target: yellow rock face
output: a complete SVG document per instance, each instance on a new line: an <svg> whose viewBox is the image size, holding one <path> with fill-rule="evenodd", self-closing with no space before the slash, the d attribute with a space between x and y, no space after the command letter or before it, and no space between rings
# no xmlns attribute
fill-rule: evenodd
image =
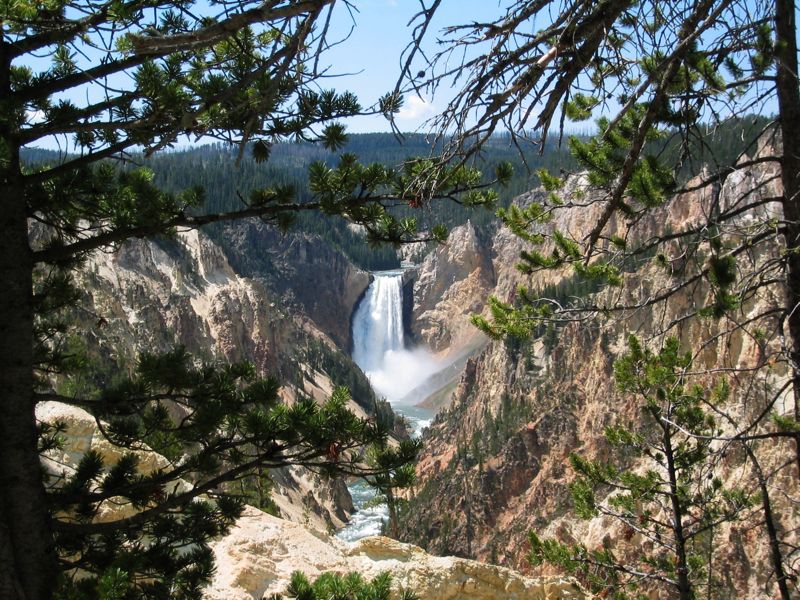
<svg viewBox="0 0 800 600"><path fill-rule="evenodd" d="M404 587L412 590L424 600L531 600L584 599L592 597L570 579L550 577L536 578L526 577L513 570L459 558L431 556L416 546L381 537L370 537L350 545L325 535L312 533L300 525L279 519L248 507L230 534L213 545L218 572L206 595L209 600L258 599L284 591L292 571L300 570L312 578L326 571L341 573L356 571L370 579L384 570L392 573L395 590Z"/></svg>

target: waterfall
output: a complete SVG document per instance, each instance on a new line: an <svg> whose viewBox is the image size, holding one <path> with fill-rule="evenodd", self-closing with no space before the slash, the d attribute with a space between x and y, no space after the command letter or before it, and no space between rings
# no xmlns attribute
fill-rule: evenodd
<svg viewBox="0 0 800 600"><path fill-rule="evenodd" d="M353 359L366 374L373 373L383 368L387 354L404 349L402 290L402 272L375 273L374 279L354 315L353 322Z"/></svg>
<svg viewBox="0 0 800 600"><path fill-rule="evenodd" d="M402 271L374 272L374 279L356 310L353 320L353 359L366 374L376 392L395 405L443 367L425 348L407 349L404 343L403 318L403 283Z"/></svg>
<svg viewBox="0 0 800 600"><path fill-rule="evenodd" d="M405 347L403 323L403 280L402 271L373 272L374 279L353 315L353 359L368 377L374 390L389 401L397 412L404 415L417 435L430 421L431 415L429 410L417 407L409 399L409 394L442 367L425 348L409 349ZM337 537L346 541L354 541L369 535L381 534L383 524L388 517L388 509L385 504L374 502L375 490L369 487L360 479L348 485L356 511L348 525L337 533Z"/></svg>

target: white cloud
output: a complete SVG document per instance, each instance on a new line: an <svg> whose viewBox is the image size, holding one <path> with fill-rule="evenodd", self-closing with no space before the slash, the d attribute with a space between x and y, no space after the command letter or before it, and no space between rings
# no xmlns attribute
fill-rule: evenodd
<svg viewBox="0 0 800 600"><path fill-rule="evenodd" d="M397 115L397 120L412 121L422 120L431 116L435 113L435 105L418 96L411 96L406 98L402 108Z"/></svg>

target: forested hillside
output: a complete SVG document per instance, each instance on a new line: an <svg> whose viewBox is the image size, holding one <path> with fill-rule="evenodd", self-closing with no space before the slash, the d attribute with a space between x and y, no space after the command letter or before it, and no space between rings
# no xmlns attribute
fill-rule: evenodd
<svg viewBox="0 0 800 600"><path fill-rule="evenodd" d="M363 164L379 163L397 169L409 158L430 156L436 149L423 134L407 134L401 139L389 133L350 134L346 146L338 153L310 143L279 143L272 146L268 162L257 163L248 148L237 162L240 149L220 143L195 145L159 154L147 159L135 156L132 164L146 166L154 172L154 183L167 191L176 192L199 185L204 191L205 203L204 210L214 212L230 211L244 206L253 190L267 188L291 188L301 202L311 201L313 196L308 187L308 168L317 160L334 167L343 153L355 154ZM501 206L507 206L513 197L528 190L538 182L535 171L541 167L553 170L570 169L575 163L565 148L560 150L555 142L549 143L542 154L535 146L527 146L523 156L507 137L498 136L487 145L475 164L490 172L493 165L508 160L514 167L514 175L507 187L499 188ZM348 255L356 265L369 270L391 269L400 266L395 249L388 245L367 245L358 230L348 226L343 218L314 211L298 213L292 226L302 231L318 234ZM418 210L399 204L393 210L399 215L416 217L422 230L441 223L450 228L470 220L479 228L487 231L497 226L493 210L480 207L470 209L454 202L445 201L435 203ZM58 153L33 149L24 153L30 163L59 161ZM212 226L207 229L210 236L227 249L221 228Z"/></svg>
<svg viewBox="0 0 800 600"><path fill-rule="evenodd" d="M314 161L322 161L334 167L343 153L353 153L365 164L377 163L398 168L409 158L429 156L434 149L422 134L407 134L403 140L391 134L352 134L342 152L330 152L318 145L283 143L273 146L268 162L258 165L247 151L237 167L232 167L238 149L217 144L193 148L160 155L145 162L156 174L155 181L166 189L176 191L193 184L204 187L209 208L214 211L225 211L240 207L254 189L284 186L292 187L301 201L309 201L314 197L308 188L308 168ZM294 226L300 230L320 235L347 254L356 265L369 270L396 268L400 265L395 249L388 245L366 245L362 235L339 216L327 216L315 211L298 214ZM440 223L451 228L470 219L479 227L487 229L496 226L493 210L482 208L469 209L452 202L439 202L416 211L400 203L394 209L397 215L416 217L422 230ZM488 146L477 164L491 171L491 166L502 161L511 161L515 167L515 175L508 187L500 190L500 205L507 205L511 198L530 188L536 178L523 164L518 152L505 139L499 138ZM531 146L525 157L531 170L544 167L557 169L566 168L572 163L568 153L551 145L542 156ZM212 228L211 235L225 248L225 239Z"/></svg>
<svg viewBox="0 0 800 600"><path fill-rule="evenodd" d="M212 212L233 210L244 206L253 190L267 188L291 188L301 202L311 201L314 197L308 186L308 168L316 160L334 166L344 152L355 154L363 164L379 163L391 167L400 167L408 158L428 156L437 150L425 135L411 133L399 138L389 133L351 134L343 151L333 152L312 143L278 143L272 147L268 162L257 163L248 149L237 163L239 148L218 143L186 146L148 158L134 156L132 164L145 166L153 170L155 184L167 191L177 192L196 185L204 189L205 209ZM514 166L514 175L506 187L497 187L500 199L497 207L507 207L513 198L539 185L538 170L543 168L554 173L574 172L578 165L564 144L560 146L558 136L552 136L543 149L530 145L514 146L509 137L498 135L486 144L478 157L472 159L479 168L488 172L497 164L506 161ZM396 250L389 245L368 245L361 234L340 217L312 211L297 214L296 221L287 225L301 231L317 234L347 255L356 265L368 270L392 269L400 266ZM744 117L726 122L723 126L708 130L706 137L696 140L697 152L682 165L681 173L687 177L704 165L703 156L715 162L706 166L717 168L731 164L743 149L744 131L763 127L767 117ZM451 228L470 220L480 233L488 235L499 226L493 208L470 208L451 201L440 201L415 210L400 203L394 210L398 215L416 217L423 230L439 223ZM50 163L62 160L54 151L29 149L23 154L29 163ZM675 155L679 152L676 138L665 135L664 140L650 141L649 148L666 155ZM229 247L221 227L207 227L207 233L227 251Z"/></svg>

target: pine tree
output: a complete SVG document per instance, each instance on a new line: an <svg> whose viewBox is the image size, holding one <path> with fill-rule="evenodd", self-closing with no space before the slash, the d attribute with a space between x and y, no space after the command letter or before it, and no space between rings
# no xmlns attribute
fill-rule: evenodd
<svg viewBox="0 0 800 600"><path fill-rule="evenodd" d="M366 581L359 573L349 573L343 576L331 573L320 575L312 584L302 572L293 572L289 586L285 593L286 597L298 600L388 600L391 596L391 575L387 572L380 573L370 581ZM402 589L399 596L400 600L418 600L418 596L406 589ZM284 597L278 594L272 596L269 600L279 600Z"/></svg>
<svg viewBox="0 0 800 600"><path fill-rule="evenodd" d="M365 481L379 492L375 499L385 501L389 512L389 521L387 525L387 533L394 538L398 538L398 526L401 508L405 505L405 500L397 496L396 492L411 487L414 482L416 473L413 461L422 448L420 440L409 439L401 441L396 448L390 448L374 445L372 450L367 455L368 464L373 465L377 474L364 476Z"/></svg>
<svg viewBox="0 0 800 600"><path fill-rule="evenodd" d="M375 239L398 241L418 237L413 217L394 218L385 208L394 203L417 205L432 198L462 196L468 204L491 202L495 197L477 169L414 160L399 170L362 165L346 154L334 168L319 163L311 169L312 198L298 198L289 184L256 189L235 209L216 210L207 205L201 187L166 192L155 184L152 171L128 163L157 153L181 141L216 139L233 146L232 163L249 153L259 165L268 160L274 142L291 139L316 142L338 151L347 140L340 119L365 112L392 114L402 102L391 93L366 110L351 93L322 90L320 62L334 0L267 2L181 2L50 0L0 3L0 196L3 200L0 273L5 289L0 298L0 386L4 411L0 423L0 596L36 600L50 599L58 588L62 597L195 597L213 569L205 542L226 529L240 508L230 483L264 467L298 464L322 470L377 475L400 466L388 459L378 468L364 467L349 450L386 439L386 427L357 420L344 409L345 393L339 390L321 407L303 399L290 409L276 403L276 382L256 380L251 365L206 365L179 349L165 356L143 355L131 378L116 386L87 390L81 395L59 395L54 387L82 367L71 349L69 310L77 298L71 275L91 251L114 249L130 238L172 234L178 229L255 216L286 226L298 212L321 211L363 224ZM81 407L96 416L103 436L131 452L114 466L89 452L73 474L54 481L41 472L40 453L59 445L60 425L37 425L34 411L38 402L53 399ZM92 518L110 497L125 498L136 510L135 515L100 524ZM138 472L136 450L155 448L169 459L170 467L145 476ZM26 166L21 153L45 139L73 149ZM408 462L413 456L404 450L392 453L393 461ZM447 232L436 228L423 237L441 239ZM421 184L413 177L423 172L434 175Z"/></svg>
<svg viewBox="0 0 800 600"><path fill-rule="evenodd" d="M652 548L644 553L635 553L628 561L618 558L611 546L591 550L581 545L568 546L530 533L532 563L552 562L585 579L596 592L623 598L642 589L660 588L687 600L715 589L715 576L712 567L715 528L736 519L753 505L753 501L743 489L724 486L713 466L719 463L724 447L714 446L715 437L721 433L712 411L721 409L728 400L729 388L723 378L711 390L690 382L691 354L680 352L677 339L669 338L657 354L644 348L636 337L630 336L628 353L617 359L614 365L615 379L620 392L633 397L640 409L641 421L635 424L616 425L606 428L606 440L614 450L613 460L592 460L573 454L569 459L577 477L570 486L576 513L586 520L603 514L619 522L628 543ZM596 498L599 491L609 495L602 503Z"/></svg>
<svg viewBox="0 0 800 600"><path fill-rule="evenodd" d="M451 80L458 83L455 96L437 119L441 130L456 131L445 151L454 161L475 153L495 132L507 129L519 144L543 144L556 135L565 138L581 172L538 172L542 190L526 206L510 207L501 214L505 225L528 243L517 268L530 276L531 285L519 288L513 304L490 298L491 319L474 319L489 335L521 339L549 323L646 317L649 331L656 339L678 334L695 319L717 319L721 340L748 339L760 348L756 367L735 367L737 403L758 403L756 414L748 418L724 412L725 441L740 443L748 449L754 484L763 489L762 508L776 586L782 598L789 598L794 546L781 543L782 532L793 531L791 501L776 511L764 482L791 470L795 483L800 465L800 286L800 160L794 149L800 133L796 8L793 0L729 0L646 2L615 1L554 3L523 0L505 3L504 15L494 20L447 27L437 55L421 53L423 38L440 3L431 1L418 15L417 41L406 54L405 88L433 90ZM537 284L536 273L552 269L575 283L580 292L566 299ZM672 300L691 297L690 305L671 321L656 318ZM568 134L566 122L578 123L595 118L597 131L591 138ZM790 439L794 457L765 469L760 462L787 452ZM565 231L559 225L580 213L582 226ZM730 184L751 177L758 182L732 193ZM774 385L775 364L786 368L787 380ZM694 339L698 352L718 339ZM680 218L691 203L697 217ZM783 408L786 388L791 410Z"/></svg>

